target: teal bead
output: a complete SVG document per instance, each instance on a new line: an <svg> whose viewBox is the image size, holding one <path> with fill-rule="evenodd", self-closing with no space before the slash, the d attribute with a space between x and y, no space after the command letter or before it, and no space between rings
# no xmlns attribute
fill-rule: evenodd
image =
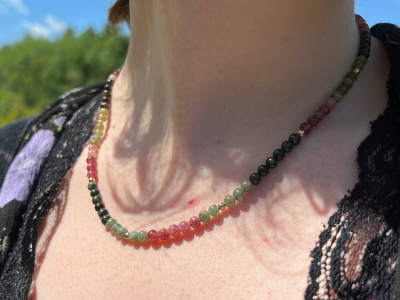
<svg viewBox="0 0 400 300"><path fill-rule="evenodd" d="M252 183L249 181L245 181L241 183L241 189L246 192L249 192L252 188Z"/></svg>
<svg viewBox="0 0 400 300"><path fill-rule="evenodd" d="M119 227L117 233L118 237L122 239L123 238L125 238L125 234L128 232L127 228L123 227Z"/></svg>
<svg viewBox="0 0 400 300"><path fill-rule="evenodd" d="M209 210L209 212L212 216L216 216L218 215L220 210L218 206L216 205L212 205L211 207L210 205L208 212Z"/></svg>
<svg viewBox="0 0 400 300"><path fill-rule="evenodd" d="M108 221L107 219L106 226L111 229L113 225L117 223L116 219L112 218L111 217Z"/></svg>
<svg viewBox="0 0 400 300"><path fill-rule="evenodd" d="M107 221L111 218L109 215L106 215L102 217L101 220L102 224L105 225L106 225Z"/></svg>
<svg viewBox="0 0 400 300"><path fill-rule="evenodd" d="M92 198L92 202L93 204L97 204L101 202L102 202L102 197L98 195L97 195Z"/></svg>
<svg viewBox="0 0 400 300"><path fill-rule="evenodd" d="M129 239L133 242L137 242L138 240L138 232L136 231L131 231L133 232L129 233Z"/></svg>
<svg viewBox="0 0 400 300"><path fill-rule="evenodd" d="M240 188L237 188L239 189L235 189L233 192L233 195L236 200L243 200L245 195L245 191Z"/></svg>
<svg viewBox="0 0 400 300"><path fill-rule="evenodd" d="M144 242L146 242L148 238L147 236L147 232L145 231L141 231L138 233L138 237L139 241Z"/></svg>
<svg viewBox="0 0 400 300"><path fill-rule="evenodd" d="M208 222L210 219L210 213L208 211L204 210L205 211L201 211L199 214L199 219L203 222Z"/></svg>
<svg viewBox="0 0 400 300"><path fill-rule="evenodd" d="M235 206L236 202L236 199L232 196L226 196L224 200L224 204L228 207L232 207Z"/></svg>
<svg viewBox="0 0 400 300"><path fill-rule="evenodd" d="M117 234L120 227L122 227L122 225L118 223L115 223L111 228L112 232L116 234Z"/></svg>
<svg viewBox="0 0 400 300"><path fill-rule="evenodd" d="M98 216L101 217L102 217L109 214L108 210L104 208L100 209L98 212Z"/></svg>
<svg viewBox="0 0 400 300"><path fill-rule="evenodd" d="M93 191L92 189L90 193L91 197L97 196L95 195L100 195L100 191L97 189L93 189Z"/></svg>
<svg viewBox="0 0 400 300"><path fill-rule="evenodd" d="M97 184L95 182L91 181L90 183L89 181L88 188L90 190L97 189Z"/></svg>

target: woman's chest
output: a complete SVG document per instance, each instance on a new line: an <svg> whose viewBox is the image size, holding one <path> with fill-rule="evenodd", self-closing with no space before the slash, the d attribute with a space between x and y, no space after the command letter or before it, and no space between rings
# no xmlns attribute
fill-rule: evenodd
<svg viewBox="0 0 400 300"><path fill-rule="evenodd" d="M299 148L285 163L270 174L266 183L259 186L234 208L226 210L211 222L176 238L170 238L164 242L139 244L120 240L102 225L94 210L86 189L85 158L80 157L73 169L78 171L59 190L54 206L55 220L49 214L42 228L43 232L50 232L47 245L37 247L39 252L32 290L41 299L84 299L101 298L114 299L132 297L143 299L152 299L159 297L168 299L201 298L225 299L229 297L260 299L303 299L308 280L308 274L311 261L310 254L315 246L320 232L346 191L351 189L357 181L356 151L348 152L340 151L345 144L347 149L355 149L365 132L365 126L358 133L346 136L339 145L325 138L321 144L310 143L307 148ZM153 222L159 220L150 214L147 220L145 215L138 216L132 215L140 224L146 224L146 229L163 228ZM157 212L164 226L172 220L167 211ZM132 222L125 216L121 216L121 223L131 229Z"/></svg>
<svg viewBox="0 0 400 300"><path fill-rule="evenodd" d="M79 199L80 191L72 189L60 190L54 206L54 216L61 216L56 222L49 213L42 230L49 233L47 246L37 246L38 253L31 298L36 295L40 299L113 299L134 297L140 299L181 299L185 298L196 299L204 298L223 299L230 297L241 299L302 299L306 288L310 261L310 253L314 246L322 226L332 211L327 207L317 210L309 204L310 199L300 187L296 193L275 195L269 199L250 197L230 211L226 211L210 223L204 224L199 228L163 242L139 244L119 239L103 226L94 212L91 203L82 199L78 201L72 199ZM66 197L63 205L62 196Z"/></svg>

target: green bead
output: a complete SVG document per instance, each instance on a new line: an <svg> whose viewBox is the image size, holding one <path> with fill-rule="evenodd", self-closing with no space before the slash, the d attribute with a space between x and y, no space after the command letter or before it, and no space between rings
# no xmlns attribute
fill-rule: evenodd
<svg viewBox="0 0 400 300"><path fill-rule="evenodd" d="M367 61L367 57L363 55L359 55L359 57L358 55L355 61L359 61L365 63Z"/></svg>
<svg viewBox="0 0 400 300"><path fill-rule="evenodd" d="M210 219L210 213L208 211L204 210L205 211L201 211L199 214L199 219L203 222L208 222Z"/></svg>
<svg viewBox="0 0 400 300"><path fill-rule="evenodd" d="M111 217L108 221L107 219L106 226L111 229L113 225L117 223L116 219L112 218Z"/></svg>
<svg viewBox="0 0 400 300"><path fill-rule="evenodd" d="M354 82L349 78L345 78L342 83L343 84L349 89L353 87Z"/></svg>
<svg viewBox="0 0 400 300"><path fill-rule="evenodd" d="M88 188L90 190L97 189L97 184L95 182L91 181L90 183L89 181Z"/></svg>
<svg viewBox="0 0 400 300"><path fill-rule="evenodd" d="M138 237L139 241L144 242L146 242L148 238L147 237L147 232L145 231L141 231L138 233Z"/></svg>
<svg viewBox="0 0 400 300"><path fill-rule="evenodd" d="M245 191L240 188L237 188L239 189L235 189L233 192L233 195L236 200L243 200L245 195Z"/></svg>
<svg viewBox="0 0 400 300"><path fill-rule="evenodd" d="M216 205L212 205L211 207L210 205L208 212L209 210L209 212L212 216L216 216L218 215L220 210L218 206Z"/></svg>
<svg viewBox="0 0 400 300"><path fill-rule="evenodd" d="M344 96L348 93L348 89L346 85L342 84L337 88L337 90L336 91L340 93Z"/></svg>
<svg viewBox="0 0 400 300"><path fill-rule="evenodd" d="M120 227L117 232L118 237L122 239L123 238L125 238L125 234L128 232L127 228L123 227Z"/></svg>
<svg viewBox="0 0 400 300"><path fill-rule="evenodd" d="M98 195L97 195L92 198L92 202L93 204L97 204L101 202L102 202L102 197Z"/></svg>
<svg viewBox="0 0 400 300"><path fill-rule="evenodd" d="M235 206L236 202L236 199L232 196L226 196L224 200L224 204L228 207L232 207Z"/></svg>
<svg viewBox="0 0 400 300"><path fill-rule="evenodd" d="M246 192L249 192L252 188L252 183L249 181L245 181L241 183L241 189Z"/></svg>
<svg viewBox="0 0 400 300"><path fill-rule="evenodd" d="M358 78L358 74L354 72L349 72L346 76L346 78L348 78L352 80L354 83Z"/></svg>
<svg viewBox="0 0 400 300"><path fill-rule="evenodd" d="M100 209L98 212L98 216L101 217L102 217L109 214L108 210L104 208Z"/></svg>
<svg viewBox="0 0 400 300"><path fill-rule="evenodd" d="M115 223L111 228L112 232L116 234L118 233L119 228L123 227L122 226L121 224L117 223Z"/></svg>
<svg viewBox="0 0 400 300"><path fill-rule="evenodd" d="M102 217L101 220L102 224L106 225L107 221L111 218L109 215L106 215Z"/></svg>
<svg viewBox="0 0 400 300"><path fill-rule="evenodd" d="M100 191L97 189L93 189L93 191L92 189L90 193L91 197L97 196L95 195L100 195Z"/></svg>
<svg viewBox="0 0 400 300"><path fill-rule="evenodd" d="M341 93L336 91L336 93L335 91L332 95L332 99L333 98L338 102L340 102L342 100L343 96Z"/></svg>
<svg viewBox="0 0 400 300"><path fill-rule="evenodd" d="M138 232L136 231L131 231L133 232L129 233L129 239L133 242L137 242L138 240Z"/></svg>
<svg viewBox="0 0 400 300"><path fill-rule="evenodd" d="M365 64L363 62L359 61L355 61L352 67L353 69L358 68L361 72L363 69Z"/></svg>

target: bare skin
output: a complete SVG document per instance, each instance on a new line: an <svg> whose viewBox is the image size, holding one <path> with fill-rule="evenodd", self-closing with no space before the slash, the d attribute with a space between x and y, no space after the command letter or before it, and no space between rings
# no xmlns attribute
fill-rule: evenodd
<svg viewBox="0 0 400 300"><path fill-rule="evenodd" d="M358 48L358 34L354 21L354 2L305 0L299 4L282 1L181 1L131 1L131 44L123 70L114 87L110 126L99 155L99 184L108 209L119 222L131 230L159 229L186 220L220 201L237 187L330 95L350 69ZM378 40L373 39L369 62L352 89L329 117L258 186L241 203L190 234L162 242L141 245L119 240L103 227L94 212L86 186L85 148L61 186L51 213L43 224L37 249L38 257L29 299L229 299L302 299L306 288L311 251L324 224L336 209L336 204L358 182L357 147L370 131L369 121L374 120L384 109L388 100L385 85L389 72L389 65L384 48Z"/></svg>

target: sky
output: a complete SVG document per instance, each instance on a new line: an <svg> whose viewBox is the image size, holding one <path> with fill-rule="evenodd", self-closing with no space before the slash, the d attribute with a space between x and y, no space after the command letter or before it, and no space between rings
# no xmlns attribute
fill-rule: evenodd
<svg viewBox="0 0 400 300"><path fill-rule="evenodd" d="M13 42L23 37L24 34L29 34L53 39L63 33L66 27L73 27L78 33L91 26L97 29L101 29L105 23L107 18L107 9L113 0L8 0L0 0L0 47L5 44ZM371 25L381 22L391 22L400 25L400 0L356 0L356 12L362 15L367 21ZM332 1L330 0L320 0L323 1Z"/></svg>

